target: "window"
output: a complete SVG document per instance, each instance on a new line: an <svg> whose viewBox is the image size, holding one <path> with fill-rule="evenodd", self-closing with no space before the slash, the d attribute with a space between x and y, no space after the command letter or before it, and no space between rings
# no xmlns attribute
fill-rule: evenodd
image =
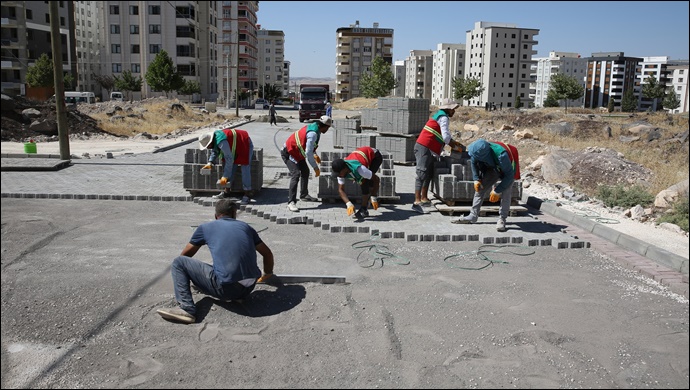
<svg viewBox="0 0 690 390"><path fill-rule="evenodd" d="M111 44L111 53L116 54L121 52L121 45L119 44Z"/></svg>
<svg viewBox="0 0 690 390"><path fill-rule="evenodd" d="M112 66L112 72L115 73L121 73L122 71L122 67L121 63L113 63Z"/></svg>
<svg viewBox="0 0 690 390"><path fill-rule="evenodd" d="M27 9L26 12L26 19L27 19L31 20L32 18L32 10Z"/></svg>
<svg viewBox="0 0 690 390"><path fill-rule="evenodd" d="M119 6L115 5L111 5L109 8L111 16L112 15L119 15Z"/></svg>
<svg viewBox="0 0 690 390"><path fill-rule="evenodd" d="M152 54L156 54L160 52L161 50L161 45L159 44L150 44L149 47L149 53Z"/></svg>
<svg viewBox="0 0 690 390"><path fill-rule="evenodd" d="M131 53L134 54L139 54L140 52L140 45L138 44L135 44L131 45Z"/></svg>
<svg viewBox="0 0 690 390"><path fill-rule="evenodd" d="M139 7L137 6L129 6L129 14L132 15L139 15Z"/></svg>
<svg viewBox="0 0 690 390"><path fill-rule="evenodd" d="M511 38L515 39L516 38L516 34L511 34Z"/></svg>
<svg viewBox="0 0 690 390"><path fill-rule="evenodd" d="M134 73L141 73L141 65L139 64L131 64L131 72Z"/></svg>
<svg viewBox="0 0 690 390"><path fill-rule="evenodd" d="M158 5L149 5L148 10L149 10L149 14L154 15L160 15L161 9L162 8Z"/></svg>
<svg viewBox="0 0 690 390"><path fill-rule="evenodd" d="M152 24L154 25L149 25L149 33L152 34L160 34L161 32L161 26L157 24Z"/></svg>
<svg viewBox="0 0 690 390"><path fill-rule="evenodd" d="M180 57L190 57L194 55L194 51L195 51L193 43L188 45L177 45L177 56Z"/></svg>
<svg viewBox="0 0 690 390"><path fill-rule="evenodd" d="M50 16L49 14L45 14L45 21L46 23L50 23Z"/></svg>
<svg viewBox="0 0 690 390"><path fill-rule="evenodd" d="M120 34L120 26L115 24L111 24L110 26L110 30L111 34Z"/></svg>
<svg viewBox="0 0 690 390"><path fill-rule="evenodd" d="M511 48L515 48L515 44L513 44L515 43L511 44Z"/></svg>
<svg viewBox="0 0 690 390"><path fill-rule="evenodd" d="M130 34L139 34L139 25L130 25Z"/></svg>

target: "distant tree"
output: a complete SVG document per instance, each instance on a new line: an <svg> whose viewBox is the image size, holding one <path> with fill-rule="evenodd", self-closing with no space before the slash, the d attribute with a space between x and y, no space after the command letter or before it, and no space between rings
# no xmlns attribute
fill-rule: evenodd
<svg viewBox="0 0 690 390"><path fill-rule="evenodd" d="M266 83L263 87L259 89L259 95L263 98L270 102L274 101L282 97L282 88L274 84L270 83Z"/></svg>
<svg viewBox="0 0 690 390"><path fill-rule="evenodd" d="M26 81L29 86L34 87L54 87L54 78L53 65L51 60L45 52L37 60L34 65L28 68L26 75Z"/></svg>
<svg viewBox="0 0 690 390"><path fill-rule="evenodd" d="M544 108L545 107L560 107L559 100L556 96L556 94L554 90L553 89L549 89L548 93L547 91L547 96L543 103Z"/></svg>
<svg viewBox="0 0 690 390"><path fill-rule="evenodd" d="M642 84L641 93L643 97L649 99L653 99L655 103L660 103L656 106L656 110L659 110L663 108L660 99L664 98L665 94L665 86L657 81L655 76L651 75L644 80L645 82Z"/></svg>
<svg viewBox="0 0 690 390"><path fill-rule="evenodd" d="M637 101L634 96L632 89L628 89L624 94L622 99L621 102L621 111L626 112L633 112L637 110Z"/></svg>
<svg viewBox="0 0 690 390"><path fill-rule="evenodd" d="M681 103L674 91L669 91L666 95L662 103L664 108L669 110L673 110L679 107Z"/></svg>
<svg viewBox="0 0 690 390"><path fill-rule="evenodd" d="M141 91L142 87L143 81L141 77L133 77L131 70L125 70L120 77L114 75L114 85L119 91L123 91L126 95L128 100L130 97L128 92Z"/></svg>
<svg viewBox="0 0 690 390"><path fill-rule="evenodd" d="M164 91L167 98L170 91L175 91L183 87L185 80L177 71L173 61L165 50L161 50L150 64L145 76L146 81L151 88L155 91Z"/></svg>
<svg viewBox="0 0 690 390"><path fill-rule="evenodd" d="M581 98L584 93L584 87L579 83L575 77L574 77L559 73L552 76L550 80L550 87L549 92L553 91L555 98L565 101L565 111L567 114L568 100L573 100Z"/></svg>
<svg viewBox="0 0 690 390"><path fill-rule="evenodd" d="M453 88L453 99L461 101L466 100L468 101L472 99L481 95L484 90L482 86L479 78L475 78L469 77L465 78L461 77L455 77L452 82Z"/></svg>
<svg viewBox="0 0 690 390"><path fill-rule="evenodd" d="M108 95L109 95L111 90L114 88L115 84L115 78L111 75L100 75L93 73L92 72L92 77L102 88L106 90Z"/></svg>
<svg viewBox="0 0 690 390"><path fill-rule="evenodd" d="M515 100L515 108L520 108L521 106L521 100L519 95L516 95Z"/></svg>
<svg viewBox="0 0 690 390"><path fill-rule="evenodd" d="M373 61L370 72L363 72L359 80L359 87L361 95L366 98L377 98L383 96L388 96L396 86L395 79L390 64L385 61L382 57L376 56Z"/></svg>
<svg viewBox="0 0 690 390"><path fill-rule="evenodd" d="M201 89L200 85L197 81L191 80L185 80L184 83L181 88L177 89L178 90L176 92L180 95L192 95L196 93L201 93Z"/></svg>
<svg viewBox="0 0 690 390"><path fill-rule="evenodd" d="M71 73L67 72L65 72L63 78L63 85L64 83L66 89L71 90L75 89L74 88L74 83L75 79L73 75Z"/></svg>
<svg viewBox="0 0 690 390"><path fill-rule="evenodd" d="M610 113L612 113L615 109L615 102L612 96L609 96L609 99L607 107L607 111Z"/></svg>

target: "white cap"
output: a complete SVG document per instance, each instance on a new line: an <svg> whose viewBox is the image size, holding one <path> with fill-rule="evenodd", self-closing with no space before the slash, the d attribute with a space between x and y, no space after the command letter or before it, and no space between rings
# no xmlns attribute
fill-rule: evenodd
<svg viewBox="0 0 690 390"><path fill-rule="evenodd" d="M212 141L214 136L214 132L210 132L203 135L199 138L200 149L203 150L207 149L209 145L210 145Z"/></svg>
<svg viewBox="0 0 690 390"><path fill-rule="evenodd" d="M324 115L320 117L319 122L328 126L330 126L332 125L332 121L331 117Z"/></svg>

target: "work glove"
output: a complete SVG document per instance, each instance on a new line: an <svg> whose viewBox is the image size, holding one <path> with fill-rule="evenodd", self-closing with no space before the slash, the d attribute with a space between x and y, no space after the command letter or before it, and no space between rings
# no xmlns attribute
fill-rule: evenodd
<svg viewBox="0 0 690 390"><path fill-rule="evenodd" d="M315 169L314 170L315 177L319 177L320 175L320 169L317 168Z"/></svg>
<svg viewBox="0 0 690 390"><path fill-rule="evenodd" d="M205 175L210 175L212 166L211 165L210 163L203 166L200 171L200 174Z"/></svg>
<svg viewBox="0 0 690 390"><path fill-rule="evenodd" d="M481 183L481 181L477 180L478 181L474 181L474 188L475 192L479 192L483 187Z"/></svg>
<svg viewBox="0 0 690 390"><path fill-rule="evenodd" d="M456 142L456 146L452 149L457 152L462 153L465 151L465 147L461 144Z"/></svg>
<svg viewBox="0 0 690 390"><path fill-rule="evenodd" d="M228 178L226 177L221 177L219 181L219 183L221 186L225 186L227 184L228 180Z"/></svg>
<svg viewBox="0 0 690 390"><path fill-rule="evenodd" d="M259 279L258 277L257 283L265 283L269 280L274 277L274 274L270 273L272 274L263 274Z"/></svg>
<svg viewBox="0 0 690 390"><path fill-rule="evenodd" d="M492 190L490 194L489 201L492 202L497 202L500 200L501 196L501 195L497 193Z"/></svg>
<svg viewBox="0 0 690 390"><path fill-rule="evenodd" d="M320 164L321 162L321 161L320 157L316 154L314 154L314 158L317 164Z"/></svg>
<svg viewBox="0 0 690 390"><path fill-rule="evenodd" d="M378 199L375 197L371 197L370 199L373 209L376 210L378 209L379 205Z"/></svg>
<svg viewBox="0 0 690 390"><path fill-rule="evenodd" d="M347 214L348 216L352 216L355 212L355 207L352 202L348 202L346 203L347 209Z"/></svg>

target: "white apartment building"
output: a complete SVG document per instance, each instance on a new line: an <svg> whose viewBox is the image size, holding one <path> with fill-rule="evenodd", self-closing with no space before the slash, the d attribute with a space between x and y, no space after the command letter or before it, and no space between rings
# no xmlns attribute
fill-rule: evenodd
<svg viewBox="0 0 690 390"><path fill-rule="evenodd" d="M334 96L335 102L342 102L360 96L359 81L361 74L369 71L375 57L382 57L386 63L392 65L393 29L380 28L376 21L371 28L360 27L358 20L356 24L336 29L336 83Z"/></svg>
<svg viewBox="0 0 690 390"><path fill-rule="evenodd" d="M469 101L470 106L485 106L489 104L502 107L514 107L518 96L522 107L528 107L534 103L530 97L531 70L536 61L531 58L536 52L533 48L539 43L533 38L540 33L538 29L520 28L513 24L488 22L475 22L474 29L467 31L466 36L465 78L478 78L484 90L480 96Z"/></svg>
<svg viewBox="0 0 690 390"><path fill-rule="evenodd" d="M431 100L432 83L433 57L433 50L411 50L409 55L405 61L405 97L410 98L419 98Z"/></svg>
<svg viewBox="0 0 690 390"><path fill-rule="evenodd" d="M96 27L100 25L98 17L103 13L103 2L93 1L75 1L75 22L76 26L75 30L77 49L77 70L78 76L76 90L83 92L94 92L95 96L100 97L104 96L101 85L95 80L94 75L100 75L101 56L103 47L102 38L102 30Z"/></svg>
<svg viewBox="0 0 690 390"><path fill-rule="evenodd" d="M667 85L667 92L673 91L676 95L680 102L680 106L676 109L670 110L671 113L687 113L689 101L688 97L689 87L689 60L684 60L682 61L670 61L668 64L668 70L670 71L669 82Z"/></svg>
<svg viewBox="0 0 690 390"><path fill-rule="evenodd" d="M439 105L442 100L447 98L454 99L454 91L453 82L455 78L464 78L464 61L466 45L464 44L439 43L436 50L433 53L431 100L431 105Z"/></svg>
<svg viewBox="0 0 690 390"><path fill-rule="evenodd" d="M257 30L258 48L258 89L260 90L267 84L272 84L281 89L281 96L286 96L288 90L285 88L284 71L285 62L284 59L284 32L280 30L268 30L261 28ZM265 93L261 90L261 97Z"/></svg>
<svg viewBox="0 0 690 390"><path fill-rule="evenodd" d="M574 78L584 87L588 60L577 53L567 52L559 52L551 51L548 57L533 58L537 64L533 66L532 75L533 82L531 87L534 91L533 99L535 107L543 107L549 90L551 86L550 83L551 76L558 74L563 74ZM580 99L559 102L561 107L565 107L567 102L567 107L582 107L584 104L584 94Z"/></svg>
<svg viewBox="0 0 690 390"><path fill-rule="evenodd" d="M287 97L289 96L290 88L290 61L284 61L283 64L283 82L282 86L283 92L283 97Z"/></svg>
<svg viewBox="0 0 690 390"><path fill-rule="evenodd" d="M394 62L393 69L393 73L395 80L396 85L392 93L393 97L405 97L405 60L398 60Z"/></svg>

